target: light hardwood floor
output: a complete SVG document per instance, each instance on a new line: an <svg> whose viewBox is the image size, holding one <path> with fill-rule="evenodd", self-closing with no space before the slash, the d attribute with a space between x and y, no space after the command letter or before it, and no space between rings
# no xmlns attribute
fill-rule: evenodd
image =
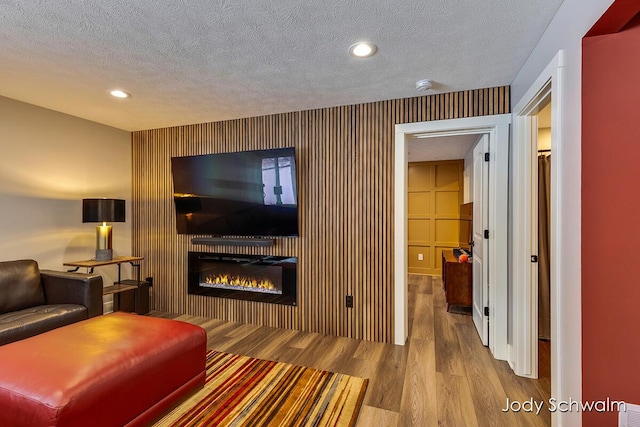
<svg viewBox="0 0 640 427"><path fill-rule="evenodd" d="M362 377L371 379L358 421L358 426L435 426L454 427L477 426L550 426L550 413L544 409L540 414L520 412L502 412L508 398L513 401L535 400L549 402L549 380L533 380L515 376L506 362L496 361L481 343L470 316L459 314L447 313L441 279L431 276L409 275L410 331L407 346L399 346L325 335L251 325L199 317L152 312L152 316L172 318L197 324L206 329L209 349L290 363Z"/></svg>

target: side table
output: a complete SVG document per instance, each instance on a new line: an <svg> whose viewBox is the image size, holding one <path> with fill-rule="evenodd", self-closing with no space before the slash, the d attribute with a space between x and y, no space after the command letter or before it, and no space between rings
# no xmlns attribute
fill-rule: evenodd
<svg viewBox="0 0 640 427"><path fill-rule="evenodd" d="M69 272L75 272L82 268L86 268L89 273L93 273L94 268L109 265L117 265L118 271L117 281L113 285L104 287L103 291L103 295L114 295L114 312L123 309L123 305L129 306L130 309L124 311L134 311L139 314L145 314L149 311L148 294L149 283L145 281L141 281L140 274L140 262L145 258L132 256L120 256L114 257L110 260L99 261L93 260L86 260L62 263L64 266L75 267ZM129 262L136 271L136 278L133 280L123 280L121 276L121 264ZM127 300L127 294L130 298ZM123 301L123 295L125 300Z"/></svg>
<svg viewBox="0 0 640 427"><path fill-rule="evenodd" d="M442 278L445 291L447 306L447 311L450 311L451 306L457 306L465 308L464 314L470 314L473 296L472 292L472 264L467 262L459 262L451 249L444 249L442 252Z"/></svg>

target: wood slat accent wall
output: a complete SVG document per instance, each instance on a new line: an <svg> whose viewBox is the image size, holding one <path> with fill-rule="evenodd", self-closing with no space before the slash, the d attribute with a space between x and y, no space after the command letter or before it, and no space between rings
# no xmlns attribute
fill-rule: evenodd
<svg viewBox="0 0 640 427"><path fill-rule="evenodd" d="M133 254L143 256L143 277L152 276L154 280L151 305L153 309L382 342L393 342L393 152L395 124L509 113L509 86L482 89L225 121L134 132L132 136L133 160ZM177 235L170 164L170 157L289 146L296 147L300 238L278 238L274 247L260 248L192 245L191 236ZM298 256L298 305L294 307L193 295L187 295L187 254L189 250L216 252ZM345 295L354 295L354 308L345 308Z"/></svg>

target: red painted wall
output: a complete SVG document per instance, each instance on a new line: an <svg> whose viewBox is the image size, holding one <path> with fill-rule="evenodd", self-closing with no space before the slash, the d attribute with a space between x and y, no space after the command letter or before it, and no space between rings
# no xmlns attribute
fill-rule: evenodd
<svg viewBox="0 0 640 427"><path fill-rule="evenodd" d="M640 404L640 19L636 16L620 33L583 38L583 70L582 89L583 105L582 128L582 276L583 402L611 399ZM583 425L588 427L617 426L617 413L583 412Z"/></svg>

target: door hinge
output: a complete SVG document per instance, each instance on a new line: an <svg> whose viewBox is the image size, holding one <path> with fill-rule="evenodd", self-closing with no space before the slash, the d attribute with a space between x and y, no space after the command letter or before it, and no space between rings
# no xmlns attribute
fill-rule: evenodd
<svg viewBox="0 0 640 427"><path fill-rule="evenodd" d="M489 230L484 230L484 238L487 239L489 238Z"/></svg>
<svg viewBox="0 0 640 427"><path fill-rule="evenodd" d="M490 158L490 153L486 153L485 152L484 157L485 162L489 162Z"/></svg>
<svg viewBox="0 0 640 427"><path fill-rule="evenodd" d="M484 314L485 316L489 316L489 307L484 307Z"/></svg>
<svg viewBox="0 0 640 427"><path fill-rule="evenodd" d="M536 255L532 255L531 258L531 262L533 263L537 263L538 261L538 256Z"/></svg>

